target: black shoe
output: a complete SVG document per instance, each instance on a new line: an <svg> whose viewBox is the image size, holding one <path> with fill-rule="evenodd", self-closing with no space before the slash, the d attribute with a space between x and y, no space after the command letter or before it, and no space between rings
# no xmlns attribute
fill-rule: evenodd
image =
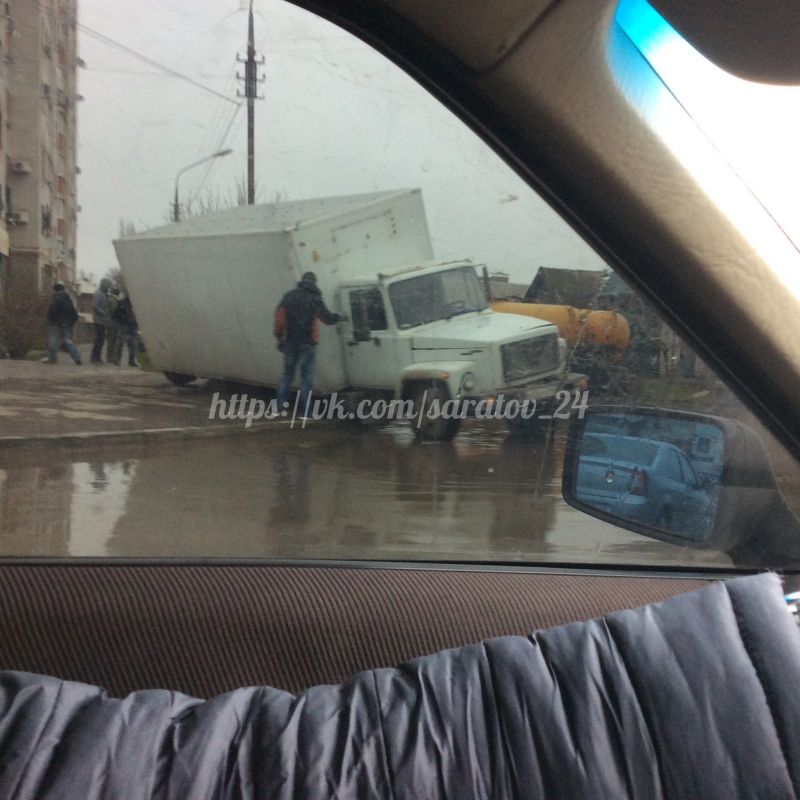
<svg viewBox="0 0 800 800"><path fill-rule="evenodd" d="M79 366L83 364L82 363L81 359L77 359L76 361L75 359L75 365Z"/></svg>

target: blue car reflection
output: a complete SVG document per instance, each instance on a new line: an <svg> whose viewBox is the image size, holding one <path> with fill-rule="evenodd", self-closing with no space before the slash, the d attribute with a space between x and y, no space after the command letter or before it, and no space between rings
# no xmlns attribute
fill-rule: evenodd
<svg viewBox="0 0 800 800"><path fill-rule="evenodd" d="M608 433L587 433L582 439L576 485L576 497L594 508L649 526L666 530L693 540L706 538L710 533L716 505L703 486L685 453L676 445L652 439Z"/></svg>

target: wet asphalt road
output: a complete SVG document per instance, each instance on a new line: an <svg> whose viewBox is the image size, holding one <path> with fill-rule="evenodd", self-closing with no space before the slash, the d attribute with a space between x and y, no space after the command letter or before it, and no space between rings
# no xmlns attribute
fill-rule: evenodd
<svg viewBox="0 0 800 800"><path fill-rule="evenodd" d="M211 439L172 441L146 447L115 445L92 451L17 451L0 454L0 555L5 556L195 558L277 558L483 561L642 564L730 565L725 556L672 546L607 525L565 505L560 489L565 429L558 429L549 441L511 441L502 423L468 420L454 443L418 443L405 425L370 430L329 424L294 430L284 429Z"/></svg>

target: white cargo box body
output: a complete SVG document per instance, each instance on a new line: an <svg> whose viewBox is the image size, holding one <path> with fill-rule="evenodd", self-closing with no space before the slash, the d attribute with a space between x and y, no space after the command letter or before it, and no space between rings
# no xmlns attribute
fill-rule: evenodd
<svg viewBox="0 0 800 800"><path fill-rule="evenodd" d="M341 280L432 259L433 255L420 189L241 207L186 220L114 241L116 252L152 362L160 370L274 386L281 380L282 358L273 339L274 313L284 293L293 288L306 270L315 271L327 306L334 311L349 312L339 308L338 286ZM315 391L329 393L347 386L343 345L335 326L321 326L316 362Z"/></svg>

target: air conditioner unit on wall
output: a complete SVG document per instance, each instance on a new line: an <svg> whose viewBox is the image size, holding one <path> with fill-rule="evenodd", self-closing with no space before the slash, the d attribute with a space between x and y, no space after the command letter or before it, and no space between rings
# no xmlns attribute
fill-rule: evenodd
<svg viewBox="0 0 800 800"><path fill-rule="evenodd" d="M29 216L27 212L9 212L6 217L9 224L27 224L29 220Z"/></svg>
<svg viewBox="0 0 800 800"><path fill-rule="evenodd" d="M27 174L31 172L31 167L29 162L23 160L11 161L11 171L18 174Z"/></svg>

